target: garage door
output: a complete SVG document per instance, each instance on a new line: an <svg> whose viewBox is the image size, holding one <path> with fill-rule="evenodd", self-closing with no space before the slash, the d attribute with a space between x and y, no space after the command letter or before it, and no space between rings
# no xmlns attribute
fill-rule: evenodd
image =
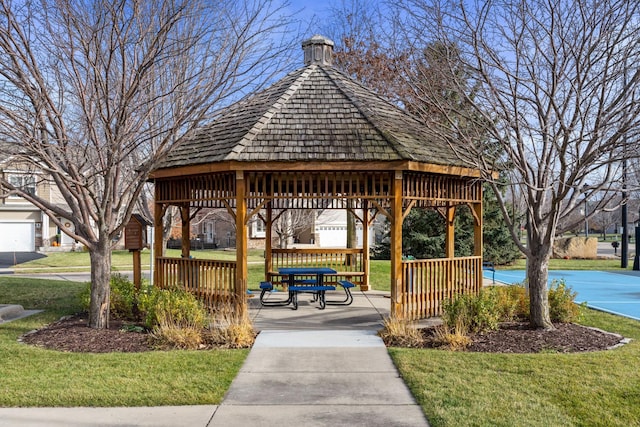
<svg viewBox="0 0 640 427"><path fill-rule="evenodd" d="M35 240L34 236L35 230L35 226L33 222L0 222L0 252L30 252L35 250Z"/></svg>

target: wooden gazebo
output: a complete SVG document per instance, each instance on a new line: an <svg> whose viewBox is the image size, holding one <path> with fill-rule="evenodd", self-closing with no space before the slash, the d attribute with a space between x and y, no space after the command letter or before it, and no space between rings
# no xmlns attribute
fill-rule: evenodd
<svg viewBox="0 0 640 427"><path fill-rule="evenodd" d="M224 208L234 217L236 228L236 261L191 260L188 237L183 239L181 258L162 257L162 227L155 226L155 285L183 285L210 303L233 300L239 310L246 310L248 223L257 216L266 224L265 277L274 270L274 259L287 258L287 262L297 259L321 261L327 249L307 249L303 259L296 250L285 251L272 248L271 235L274 212L290 209L349 209L363 224L363 248L332 251L331 257L344 257L346 274L359 270L358 283L363 290L368 290L369 254L367 233L374 213L386 216L390 224L391 264L391 315L416 319L440 314L440 301L457 293L478 292L482 283L482 184L479 171L467 168L447 144L431 141L423 123L332 67L332 42L318 35L302 43L306 66L289 74L269 88L226 108L215 121L177 148L152 175L155 186L155 224L160 224L168 206L180 207L184 237L189 235L190 219L197 210L204 208ZM402 253L402 222L412 208L438 209L446 220L445 259L405 260ZM456 258L454 254L454 220L457 206L468 205L474 217L474 256Z"/></svg>

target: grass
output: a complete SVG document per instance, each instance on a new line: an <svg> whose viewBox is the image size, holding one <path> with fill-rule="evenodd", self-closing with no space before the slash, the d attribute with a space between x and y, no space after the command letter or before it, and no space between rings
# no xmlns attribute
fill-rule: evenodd
<svg viewBox="0 0 640 427"><path fill-rule="evenodd" d="M635 340L616 350L592 353L519 355L452 352L439 350L392 348L388 350L402 376L433 426L454 426L461 425L492 426L602 425L611 426L640 425L640 322L584 308L582 323L624 335ZM27 309L44 308L44 313L0 326L0 402L0 406L145 406L219 403L247 354L247 350L179 351L132 354L118 353L100 355L63 353L35 348L17 343L18 336L79 309L75 298L84 285L68 282L0 277L0 302L21 304ZM388 289L389 261L372 261L371 268L373 289ZM587 268L589 260L558 260L556 268ZM263 264L250 264L249 269L250 283L259 283L264 271ZM594 268L606 269L604 263Z"/></svg>
<svg viewBox="0 0 640 427"><path fill-rule="evenodd" d="M10 304L21 304L27 309L44 309L44 312L27 318L0 325L0 407L147 406L205 404L219 404L248 353L248 350L177 351L164 352L93 354L66 353L42 349L18 343L17 339L23 334L53 321L64 315L79 311L77 295L85 285L73 282L0 277L0 302Z"/></svg>
<svg viewBox="0 0 640 427"><path fill-rule="evenodd" d="M598 270L605 271L609 270L618 271L624 270L620 268L621 263L619 259L551 259L549 262L549 270ZM519 259L510 265L502 265L496 266L497 269L502 270L526 270L526 259ZM630 262L627 270L632 270L633 263Z"/></svg>
<svg viewBox="0 0 640 427"><path fill-rule="evenodd" d="M44 257L16 265L15 268L16 272L50 272L50 268L56 268L56 271L88 271L90 266L89 252L49 252ZM112 268L116 271L131 270L133 267L132 253L124 250L117 250L112 252ZM194 258L205 259L228 260L235 260L235 251L221 250L195 250L190 253ZM249 250L248 261L252 263L259 262L264 262L263 250ZM141 260L142 268L149 268L150 258L150 254L149 250L143 250L141 256ZM166 256L171 257L180 257L180 250L174 249L167 249Z"/></svg>
<svg viewBox="0 0 640 427"><path fill-rule="evenodd" d="M591 425L624 426L640 424L640 342L640 322L591 310L585 309L582 323L618 333L635 340L629 344L616 350L590 353L516 355L455 352L436 350L392 348L390 353L402 376L433 426L473 425L478 426L547 426L552 425L575 426Z"/></svg>

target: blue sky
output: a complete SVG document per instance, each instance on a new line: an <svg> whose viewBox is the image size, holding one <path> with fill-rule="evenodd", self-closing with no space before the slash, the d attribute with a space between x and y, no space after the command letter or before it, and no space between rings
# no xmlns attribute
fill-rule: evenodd
<svg viewBox="0 0 640 427"><path fill-rule="evenodd" d="M292 10L295 11L302 9L305 10L301 12L301 16L309 20L313 17L314 13L318 18L324 18L328 17L331 4L336 2L321 0L290 0Z"/></svg>

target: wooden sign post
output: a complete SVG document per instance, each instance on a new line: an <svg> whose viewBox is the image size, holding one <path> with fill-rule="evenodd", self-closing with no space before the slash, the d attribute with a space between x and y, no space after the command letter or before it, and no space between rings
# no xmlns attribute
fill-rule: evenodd
<svg viewBox="0 0 640 427"><path fill-rule="evenodd" d="M130 220L125 227L125 249L128 249L133 255L133 281L136 289L139 289L141 284L141 250L147 246L147 237L146 228L149 224L140 214L133 214Z"/></svg>

